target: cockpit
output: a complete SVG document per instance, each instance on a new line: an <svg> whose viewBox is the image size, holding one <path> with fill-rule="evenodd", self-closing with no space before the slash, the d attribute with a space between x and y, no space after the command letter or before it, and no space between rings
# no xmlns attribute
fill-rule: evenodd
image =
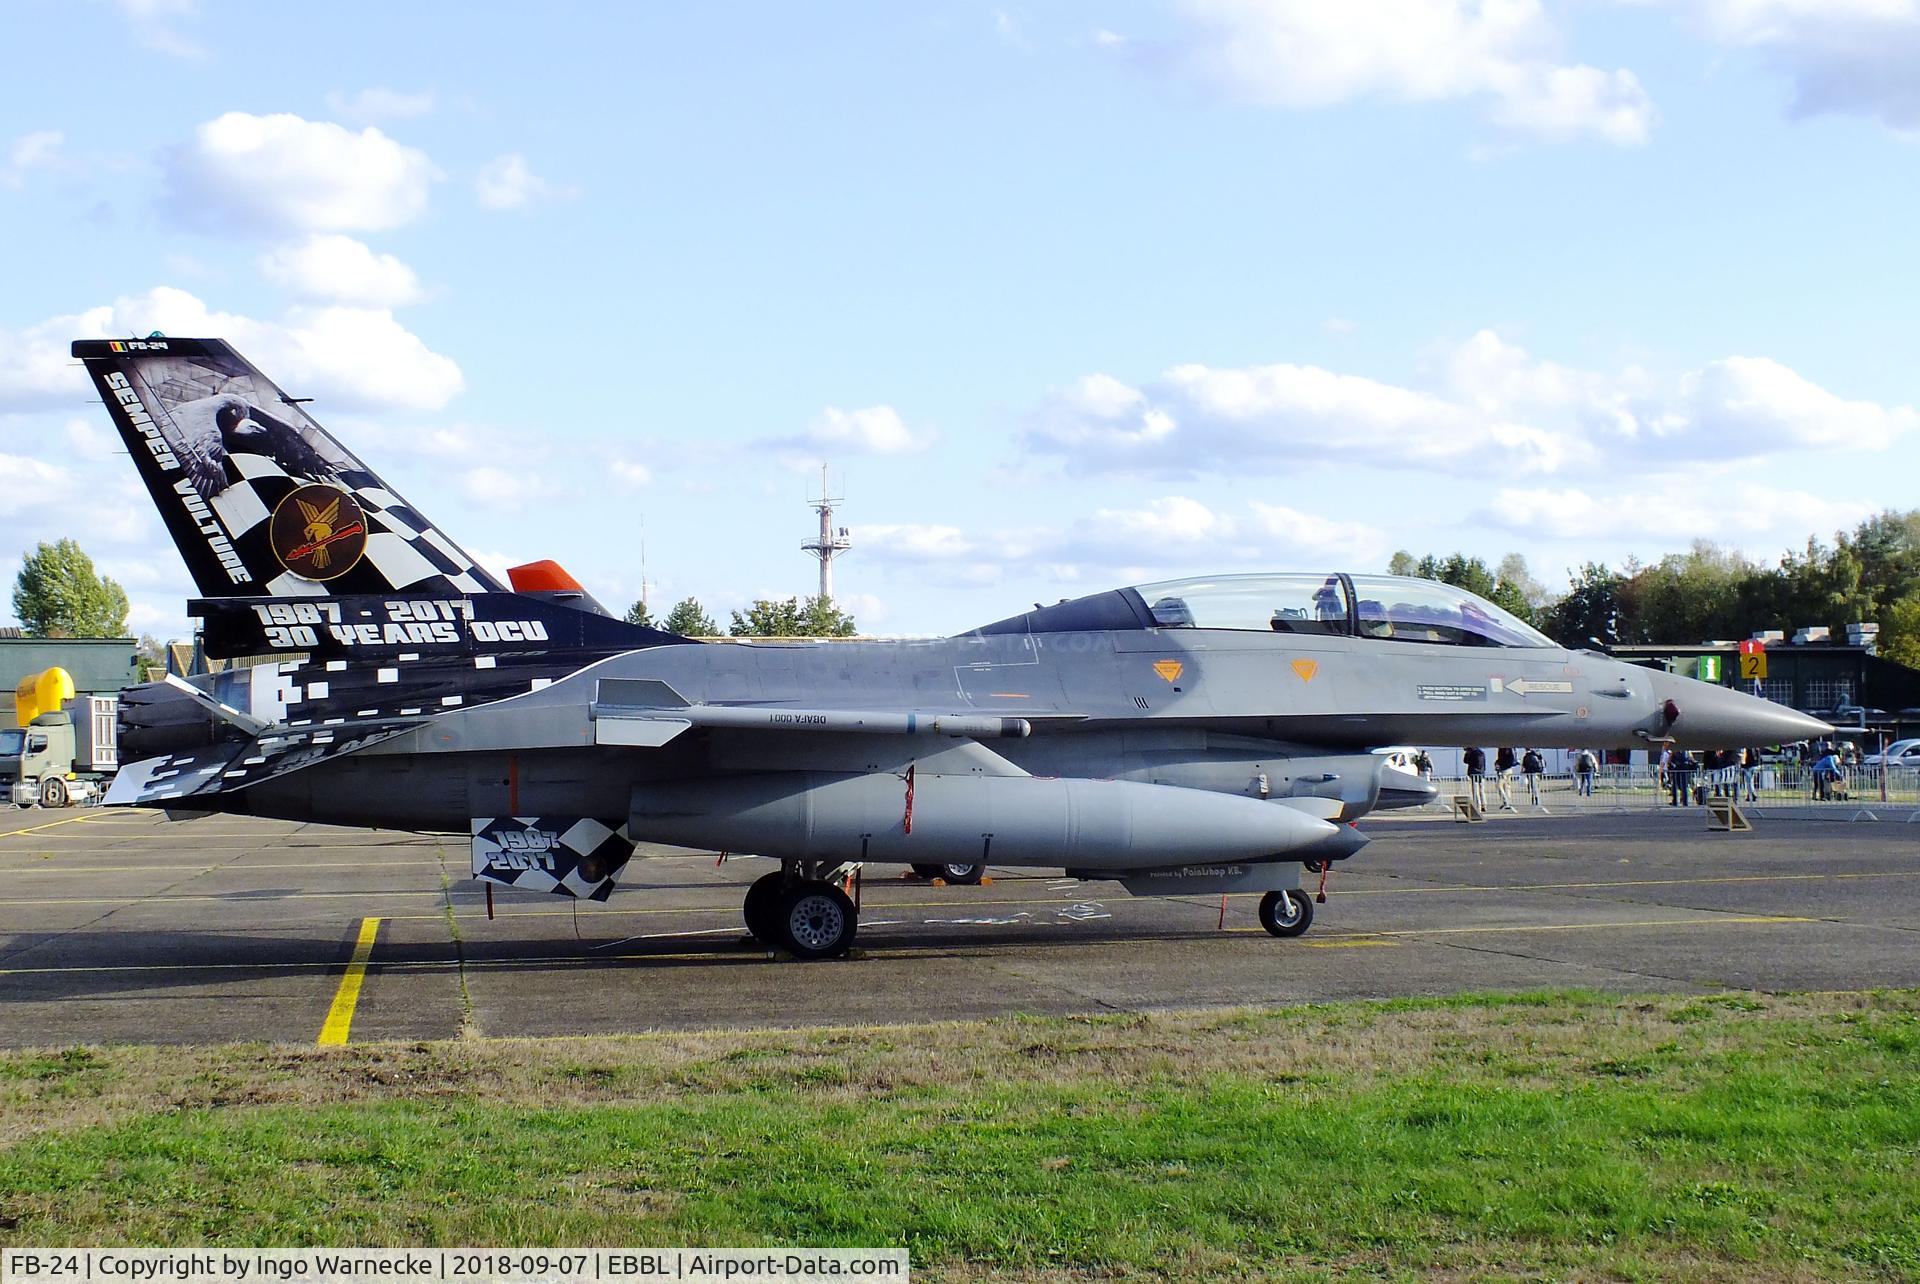
<svg viewBox="0 0 1920 1284"><path fill-rule="evenodd" d="M1435 581L1410 577L1285 574L1224 576L1137 585L1155 627L1248 630L1365 637L1431 644L1510 647L1552 647L1551 640L1503 609L1463 589Z"/></svg>
<svg viewBox="0 0 1920 1284"><path fill-rule="evenodd" d="M1550 639L1503 609L1464 589L1421 578L1335 574L1230 575L1151 583L1063 602L984 627L979 633L1031 633L1154 628L1259 631L1353 637L1456 646L1530 648L1555 646Z"/></svg>

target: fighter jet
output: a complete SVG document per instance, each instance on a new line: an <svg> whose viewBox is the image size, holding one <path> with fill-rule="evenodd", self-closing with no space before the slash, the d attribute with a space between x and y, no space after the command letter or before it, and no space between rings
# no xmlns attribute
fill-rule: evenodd
<svg viewBox="0 0 1920 1284"><path fill-rule="evenodd" d="M1827 724L1741 693L1563 648L1490 602L1436 581L1344 573L1209 576L1114 588L931 641L706 643L614 619L553 562L516 567L502 585L225 342L160 337L74 343L203 595L189 603L211 658L266 660L213 675L130 688L123 696L122 768L107 803L468 835L475 878L520 889L604 900L642 842L759 855L779 864L746 892L743 916L752 935L804 959L846 954L859 917L848 883L866 862L976 863L1058 869L1145 896L1257 891L1268 932L1298 936L1313 919L1301 874L1353 855L1366 842L1351 823L1379 807L1428 801L1432 789L1369 750L1398 743L1741 747L1826 735Z"/></svg>

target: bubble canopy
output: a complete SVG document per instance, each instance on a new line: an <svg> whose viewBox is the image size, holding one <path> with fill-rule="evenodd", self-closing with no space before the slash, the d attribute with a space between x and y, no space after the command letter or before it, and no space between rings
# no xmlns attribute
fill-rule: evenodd
<svg viewBox="0 0 1920 1284"><path fill-rule="evenodd" d="M1438 581L1396 576L1353 576L1338 574L1230 575L1136 585L1156 627L1243 630L1364 637L1406 642L1484 647L1549 648L1555 643L1509 613L1473 593Z"/></svg>

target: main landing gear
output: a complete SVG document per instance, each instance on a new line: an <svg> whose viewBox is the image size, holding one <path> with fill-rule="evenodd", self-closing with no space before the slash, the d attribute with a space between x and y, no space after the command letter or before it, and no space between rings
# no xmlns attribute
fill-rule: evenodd
<svg viewBox="0 0 1920 1284"><path fill-rule="evenodd" d="M1302 889L1267 891L1259 903L1258 913L1261 924L1268 933L1282 938L1299 936L1309 929L1313 919L1313 899Z"/></svg>
<svg viewBox="0 0 1920 1284"><path fill-rule="evenodd" d="M821 862L784 862L782 870L764 875L749 887L742 910L749 933L765 945L790 951L795 957L810 960L844 956L851 948L857 932L858 908L834 875L843 875L849 866L827 867Z"/></svg>

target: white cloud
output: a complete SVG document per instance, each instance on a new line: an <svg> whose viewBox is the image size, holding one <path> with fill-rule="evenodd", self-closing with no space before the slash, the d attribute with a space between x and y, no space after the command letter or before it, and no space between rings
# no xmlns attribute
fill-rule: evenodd
<svg viewBox="0 0 1920 1284"><path fill-rule="evenodd" d="M1381 0L1366 4L1334 4L1319 0L1185 0L1180 7L1192 28L1183 59L1192 72L1245 100L1279 107L1312 108L1371 98L1416 102L1471 99L1488 101L1492 120L1509 130L1555 140L1589 137L1624 146L1645 142L1655 119L1652 105L1633 72L1567 64L1556 59L1558 37L1537 0Z"/></svg>
<svg viewBox="0 0 1920 1284"><path fill-rule="evenodd" d="M1845 400L1772 360L1735 356L1663 381L1633 366L1614 373L1585 372L1535 357L1489 330L1434 353L1425 387L1408 387L1312 366L1288 364L1233 368L1185 364L1138 388L1105 375L1086 376L1048 398L1027 418L1026 448L1072 460L1077 468L1168 475L1267 473L1304 462L1335 460L1378 467L1508 476L1557 474L1598 459L1758 457L1799 450L1884 449L1920 428L1920 416L1910 407Z"/></svg>
<svg viewBox="0 0 1920 1284"><path fill-rule="evenodd" d="M1587 488L1501 489L1477 517L1488 525L1537 539L1555 539L1590 543L1607 539L1622 530L1656 531L1663 546L1676 548L1695 538L1735 544L1766 556L1803 543L1809 533L1828 532L1856 525L1885 506L1864 500L1826 499L1807 492L1721 477L1706 485L1694 475L1664 475L1639 479L1633 488L1616 493L1599 493Z"/></svg>
<svg viewBox="0 0 1920 1284"><path fill-rule="evenodd" d="M482 465L464 471L459 478L460 488L470 501L484 506L511 511L516 511L537 500L550 497L558 493L558 488L546 480L523 469L510 470L492 465Z"/></svg>
<svg viewBox="0 0 1920 1284"><path fill-rule="evenodd" d="M422 152L399 143L372 126L355 133L335 123L309 121L292 114L258 116L235 111L201 124L190 142L168 153L165 177L169 203L178 216L195 226L304 231L375 230L403 225L424 213L436 169Z"/></svg>
<svg viewBox="0 0 1920 1284"><path fill-rule="evenodd" d="M65 138L64 133L57 130L32 131L16 138L9 149L7 169L0 171L0 185L16 189L24 185L27 174L36 169L57 168L60 164Z"/></svg>
<svg viewBox="0 0 1920 1284"><path fill-rule="evenodd" d="M908 561L946 561L974 558L981 552L980 547L957 526L932 524L858 524L851 528L851 537L856 546L864 550L873 550L883 557Z"/></svg>
<svg viewBox="0 0 1920 1284"><path fill-rule="evenodd" d="M437 108L437 97L431 90L409 93L381 87L368 87L350 95L338 90L328 92L326 99L329 110L337 116L356 121L365 122L401 118L414 118L432 114Z"/></svg>
<svg viewBox="0 0 1920 1284"><path fill-rule="evenodd" d="M296 383L308 395L349 408L387 407L417 410L441 409L464 388L464 377L455 361L436 353L385 310L339 306L293 308L283 324L260 326L260 354L241 348L267 372L283 361L287 376L271 376L284 387Z"/></svg>
<svg viewBox="0 0 1920 1284"><path fill-rule="evenodd" d="M509 570L512 567L526 564L531 559L517 555L477 549L471 549L471 555L478 564L493 574L502 585L510 582Z"/></svg>
<svg viewBox="0 0 1920 1284"><path fill-rule="evenodd" d="M37 541L71 535L91 546L95 540L123 544L147 541L156 527L154 509L131 468L111 460L85 460L51 463L37 457L0 452L0 476L9 480L0 493L0 547L25 547ZM15 519L25 519L28 525L15 535Z"/></svg>
<svg viewBox="0 0 1920 1284"><path fill-rule="evenodd" d="M1796 116L1834 113L1870 116L1901 132L1920 132L1920 4L1913 0L1683 0L1712 39L1729 46L1754 50L1770 65L1787 75L1794 85L1790 112Z"/></svg>
<svg viewBox="0 0 1920 1284"><path fill-rule="evenodd" d="M1023 16L1015 14L1003 9L994 9L991 15L996 36L1004 43L1021 51L1031 51L1032 46L1025 36L1024 32L1025 22Z"/></svg>
<svg viewBox="0 0 1920 1284"><path fill-rule="evenodd" d="M83 418L71 418L62 426L68 449L74 457L90 461L106 460L123 450L114 433L100 422Z"/></svg>
<svg viewBox="0 0 1920 1284"><path fill-rule="evenodd" d="M836 593L833 604L853 616L860 633L869 635L875 633L884 623L891 613L885 601L878 596L864 593L842 594Z"/></svg>
<svg viewBox="0 0 1920 1284"><path fill-rule="evenodd" d="M864 559L903 570L923 581L980 586L1018 575L1064 584L1115 583L1190 573L1197 564L1219 569L1252 568L1291 564L1374 563L1391 547L1383 532L1363 523L1320 517L1291 508L1254 501L1239 511L1223 511L1185 495L1159 497L1136 507L1101 508L1059 527L974 533L948 524L878 524L853 527L853 538Z"/></svg>
<svg viewBox="0 0 1920 1284"><path fill-rule="evenodd" d="M327 407L442 409L465 385L457 363L433 351L383 309L301 305L274 322L212 311L196 296L173 287L159 288L12 332L0 331L0 412L83 402L91 395L83 372L67 353L69 340L161 332L181 336L225 338L292 395L314 396L323 418Z"/></svg>
<svg viewBox="0 0 1920 1284"><path fill-rule="evenodd" d="M1872 402L1846 400L1816 385L1785 366L1766 358L1734 357L1716 361L1682 379L1677 421L1662 425L1668 435L1685 434L1701 447L1728 443L1736 453L1749 454L1796 448L1840 448L1884 450L1920 425L1920 417L1911 406L1886 407Z"/></svg>
<svg viewBox="0 0 1920 1284"><path fill-rule="evenodd" d="M118 7L127 19L137 39L146 46L169 56L195 61L204 60L209 54L203 46L185 36L172 25L175 20L194 19L199 16L198 0L117 0Z"/></svg>
<svg viewBox="0 0 1920 1284"><path fill-rule="evenodd" d="M394 307L416 302L424 295L414 270L392 254L379 254L361 242L345 235L317 233L268 253L259 260L260 271L267 279L287 288L303 298L376 307Z"/></svg>
<svg viewBox="0 0 1920 1284"><path fill-rule="evenodd" d="M628 487L636 488L648 485L653 481L653 474L646 466L626 459L615 459L610 467L614 478Z"/></svg>
<svg viewBox="0 0 1920 1284"><path fill-rule="evenodd" d="M1076 521L1058 540L1042 542L1042 560L1125 573L1127 578L1173 572L1198 565L1223 568L1376 560L1386 548L1385 536L1365 524L1318 517L1290 508L1253 501L1243 513L1222 512L1188 496L1169 496L1156 499L1139 508L1099 510Z"/></svg>
<svg viewBox="0 0 1920 1284"><path fill-rule="evenodd" d="M522 208L537 200L572 195L571 190L557 187L532 172L524 156L515 152L498 156L481 168L475 178L475 190L478 201L485 208L499 210Z"/></svg>
<svg viewBox="0 0 1920 1284"><path fill-rule="evenodd" d="M911 430L896 410L887 404L850 411L828 406L814 421L805 437L805 443L824 450L839 453L889 455L910 453L926 449L935 440L932 432Z"/></svg>

